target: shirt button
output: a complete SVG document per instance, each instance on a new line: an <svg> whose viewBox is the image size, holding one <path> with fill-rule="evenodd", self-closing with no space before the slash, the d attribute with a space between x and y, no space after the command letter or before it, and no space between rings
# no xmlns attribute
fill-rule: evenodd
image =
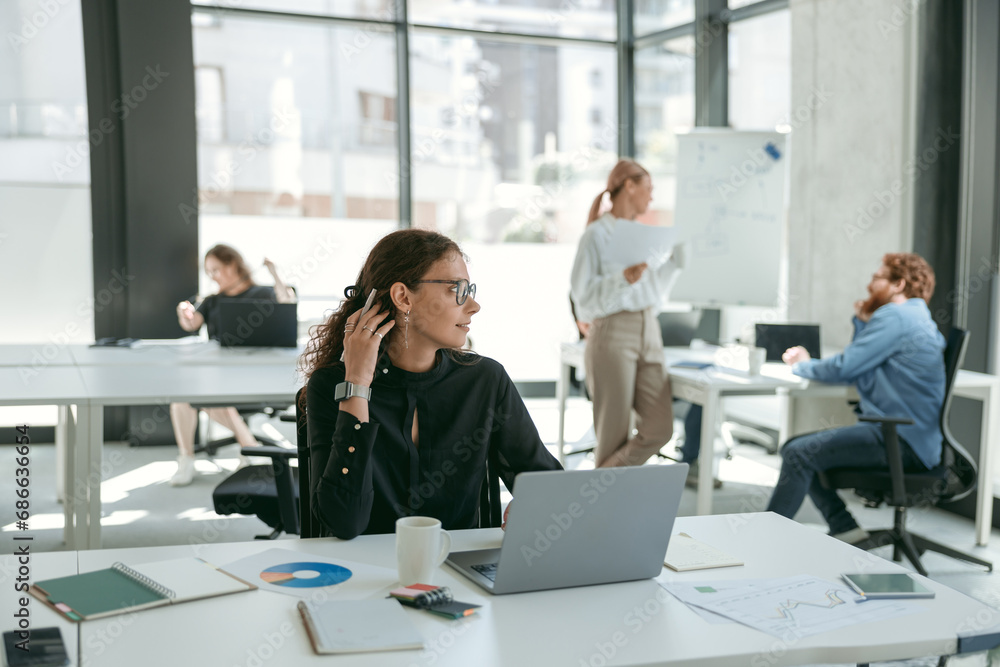
<svg viewBox="0 0 1000 667"><path fill-rule="evenodd" d="M355 424L354 427L355 430L360 430L361 428L361 424L359 423L357 424Z"/></svg>
<svg viewBox="0 0 1000 667"><path fill-rule="evenodd" d="M349 453L353 453L355 452L355 448L354 446L350 446L348 449Z"/></svg>
<svg viewBox="0 0 1000 667"><path fill-rule="evenodd" d="M348 467L347 469L346 467L342 469L342 474L347 475L349 471L348 472Z"/></svg>
<svg viewBox="0 0 1000 667"><path fill-rule="evenodd" d="M385 368L382 370L383 374L388 374L389 370L388 368Z"/></svg>

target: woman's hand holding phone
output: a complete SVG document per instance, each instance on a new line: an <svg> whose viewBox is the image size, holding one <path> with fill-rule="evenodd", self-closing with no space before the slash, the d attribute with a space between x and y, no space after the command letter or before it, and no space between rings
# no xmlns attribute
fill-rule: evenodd
<svg viewBox="0 0 1000 667"><path fill-rule="evenodd" d="M368 298L365 307L348 317L345 325L344 348L345 377L346 381L363 386L370 386L373 379L380 346L383 339L395 324L395 319L383 323L389 311L381 312L378 306L372 307L376 291L373 289Z"/></svg>

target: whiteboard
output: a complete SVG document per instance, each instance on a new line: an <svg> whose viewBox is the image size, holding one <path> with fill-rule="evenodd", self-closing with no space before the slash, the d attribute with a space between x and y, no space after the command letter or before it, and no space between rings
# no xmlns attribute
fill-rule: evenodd
<svg viewBox="0 0 1000 667"><path fill-rule="evenodd" d="M677 228L678 241L685 244L685 266L671 292L670 300L706 304L777 306L785 244L786 192L788 156L786 135L775 132L756 132L706 128L679 135L674 224Z"/></svg>

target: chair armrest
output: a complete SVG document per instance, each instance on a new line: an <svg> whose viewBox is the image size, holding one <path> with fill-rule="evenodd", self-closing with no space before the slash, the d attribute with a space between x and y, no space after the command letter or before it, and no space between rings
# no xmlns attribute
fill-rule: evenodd
<svg viewBox="0 0 1000 667"><path fill-rule="evenodd" d="M870 422L886 424L903 425L913 424L912 420L904 417L876 416L865 416L863 415L858 417L858 421L865 422Z"/></svg>
<svg viewBox="0 0 1000 667"><path fill-rule="evenodd" d="M298 457L298 453L296 449L287 449L283 447L267 446L258 446L256 447L245 447L241 449L241 454L248 456L265 456L273 459L280 458L287 460Z"/></svg>

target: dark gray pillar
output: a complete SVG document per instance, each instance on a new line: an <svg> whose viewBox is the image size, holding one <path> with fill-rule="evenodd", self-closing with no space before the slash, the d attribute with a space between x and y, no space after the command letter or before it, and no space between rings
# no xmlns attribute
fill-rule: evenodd
<svg viewBox="0 0 1000 667"><path fill-rule="evenodd" d="M197 293L199 264L198 249L195 96L190 2L183 0L82 0L91 156L95 337L169 338L183 335L175 316L176 302ZM105 414L105 438L116 441L141 419L142 411L110 409ZM151 434L148 442L173 442L167 419L162 434Z"/></svg>

